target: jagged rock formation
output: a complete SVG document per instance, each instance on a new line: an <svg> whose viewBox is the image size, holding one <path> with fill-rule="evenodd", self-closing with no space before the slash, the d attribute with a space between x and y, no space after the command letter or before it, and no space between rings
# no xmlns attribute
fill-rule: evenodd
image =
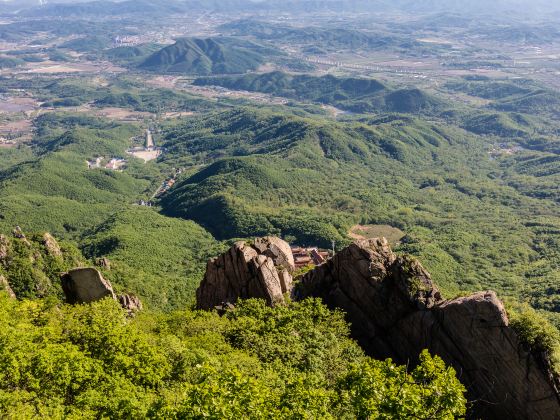
<svg viewBox="0 0 560 420"><path fill-rule="evenodd" d="M97 270L93 268L76 268L61 276L62 287L68 303L73 304L88 303L100 300L106 297L116 298L111 285L108 281L104 279L101 273Z"/></svg>
<svg viewBox="0 0 560 420"><path fill-rule="evenodd" d="M131 314L142 309L142 304L139 298L133 295L125 294L117 296L114 292L111 283L103 277L103 275L96 268L75 268L66 273L61 276L62 287L68 304L74 304L91 303L109 297L115 300L118 300L122 307L127 310Z"/></svg>
<svg viewBox="0 0 560 420"><path fill-rule="evenodd" d="M4 263L7 259L9 254L9 241L7 237L3 235L0 235L0 263Z"/></svg>
<svg viewBox="0 0 560 420"><path fill-rule="evenodd" d="M560 418L560 395L552 374L539 355L533 355L524 347L515 331L511 328L503 305L494 292L484 292L448 301L442 299L428 272L414 259L394 256L385 239L355 242L326 263L305 275L297 292L298 299L310 296L321 297L328 306L345 310L352 327L353 335L368 353L377 358L390 358L401 363L414 362L422 349L427 348L456 369L459 378L468 388L469 399L476 402L471 415L476 418L545 419Z"/></svg>
<svg viewBox="0 0 560 420"><path fill-rule="evenodd" d="M293 257L289 245L284 241L278 238L269 237L257 239L252 246L244 242L238 242L227 252L208 262L205 276L196 293L198 309L210 309L225 303L233 303L240 298L264 298L270 306L284 301L284 293L290 292L292 287L292 278L290 272L294 268Z"/></svg>
<svg viewBox="0 0 560 420"><path fill-rule="evenodd" d="M58 243L54 237L49 233L45 233L42 239L42 243L45 247L49 255L53 257L62 257L63 255L62 251Z"/></svg>
<svg viewBox="0 0 560 420"><path fill-rule="evenodd" d="M124 295L120 295L118 298L119 302L123 308L127 310L131 313L142 310L143 306L139 298L133 295L125 294Z"/></svg>
<svg viewBox="0 0 560 420"><path fill-rule="evenodd" d="M547 419L560 418L560 395L557 377L552 373L547 355L531 353L511 327L503 304L492 291L482 292L448 301L443 299L427 271L414 258L395 256L385 239L374 239L355 242L325 263L306 274L292 294L292 298L320 297L330 308L343 308L351 325L353 335L369 355L380 359L391 358L400 363L415 363L420 352L426 348L439 356L456 369L459 378L467 387L469 400L475 402L469 417L488 419ZM263 250L259 256L255 248L242 243L237 243L230 251L209 262L206 275L197 293L198 308L210 309L223 302L235 302L237 298L264 297L270 305L283 300L278 297L291 287L280 287L278 271L271 268L272 259ZM269 276L264 284L262 279L265 275Z"/></svg>

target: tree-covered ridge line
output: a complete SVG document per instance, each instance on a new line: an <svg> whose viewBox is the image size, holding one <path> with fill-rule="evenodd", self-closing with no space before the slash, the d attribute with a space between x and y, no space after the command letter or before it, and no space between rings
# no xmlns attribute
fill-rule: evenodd
<svg viewBox="0 0 560 420"><path fill-rule="evenodd" d="M369 118L341 123L283 115L273 112L246 109L225 112L193 119L170 129L164 137L171 162L211 163L199 173L181 180L161 202L166 213L194 219L222 239L272 233L293 236L300 243L319 244L328 247L333 238L341 245L345 242L347 229L355 223L389 224L403 229L406 233L401 249L420 257L449 296L464 290L494 288L502 293L529 300L539 308L554 308L554 294L543 293L540 284L554 284L556 261L553 248L534 244L553 239L557 223L554 202L546 197L528 198L519 177L512 168L503 168L489 157L486 141L445 123L429 123L408 117Z"/></svg>
<svg viewBox="0 0 560 420"><path fill-rule="evenodd" d="M266 47L247 41L225 37L216 37L214 38L189 38L177 40L175 44L165 47L149 56L137 66L141 69L173 73L180 73L196 75L244 73L251 70L255 70L261 65L265 63L269 56L284 55L273 48Z"/></svg>
<svg viewBox="0 0 560 420"><path fill-rule="evenodd" d="M214 85L232 89L266 93L272 95L333 105L341 109L358 113L379 112L422 113L435 113L445 108L446 103L419 89L411 88L404 88L398 89L387 86L374 79L356 78L348 77L344 78L327 75L319 77L310 75L292 75L277 71L272 73L256 74L249 74L241 76L195 78L193 84L199 86Z"/></svg>

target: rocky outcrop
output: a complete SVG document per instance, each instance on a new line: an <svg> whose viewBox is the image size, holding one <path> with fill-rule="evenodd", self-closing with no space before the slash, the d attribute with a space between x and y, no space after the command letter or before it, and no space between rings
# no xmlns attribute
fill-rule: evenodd
<svg viewBox="0 0 560 420"><path fill-rule="evenodd" d="M278 268L283 268L292 273L295 269L295 264L293 255L289 244L285 241L277 237L269 236L261 238L256 238L254 241L253 248L257 250L261 254L266 256L272 259L274 264Z"/></svg>
<svg viewBox="0 0 560 420"><path fill-rule="evenodd" d="M20 226L16 226L12 231L13 237L20 240L28 246L31 247L31 244L24 233Z"/></svg>
<svg viewBox="0 0 560 420"><path fill-rule="evenodd" d="M139 298L133 295L127 294L119 295L118 299L121 306L125 309L131 314L138 311L142 310L143 306Z"/></svg>
<svg viewBox="0 0 560 420"><path fill-rule="evenodd" d="M291 292L292 280L290 271L294 269L293 258L289 245L279 238L268 237L255 240L254 246L243 242L238 242L227 252L208 262L205 276L196 293L198 309L211 309L226 303L235 303L238 298L263 298L271 305L284 302L284 294Z"/></svg>
<svg viewBox="0 0 560 420"><path fill-rule="evenodd" d="M132 314L142 309L142 304L139 298L133 295L125 294L117 296L114 292L111 283L103 277L103 275L96 268L76 268L61 276L62 287L68 304L79 304L95 302L108 297L118 301L122 307Z"/></svg>
<svg viewBox="0 0 560 420"><path fill-rule="evenodd" d="M62 250L61 249L58 243L54 237L49 233L45 233L42 238L42 243L45 247L47 251L48 254L52 257L57 257L59 258L63 256Z"/></svg>
<svg viewBox="0 0 560 420"><path fill-rule="evenodd" d="M329 307L344 309L351 324L352 333L367 353L376 358L391 358L400 363L414 363L419 353L426 348L456 369L459 378L467 386L469 399L475 403L471 414L472 418L497 419L545 419L560 418L560 395L552 374L539 355L532 354L522 343L515 331L511 328L503 305L493 292L484 292L448 301L444 300L425 269L414 259L395 256L384 239L355 242L326 263L305 275L295 295L300 299L308 296L321 297Z"/></svg>
<svg viewBox="0 0 560 420"><path fill-rule="evenodd" d="M6 265L8 257L9 257L9 249L10 245L9 240L5 235L0 234L0 264Z"/></svg>
<svg viewBox="0 0 560 420"><path fill-rule="evenodd" d="M62 287L68 303L72 304L89 303L100 300L107 297L116 298L111 285L108 281L104 279L101 273L97 270L93 268L76 268L61 276Z"/></svg>
<svg viewBox="0 0 560 420"><path fill-rule="evenodd" d="M12 232L13 236L18 239L25 239L26 237L22 230L20 226L15 226L15 227Z"/></svg>
<svg viewBox="0 0 560 420"><path fill-rule="evenodd" d="M395 256L385 239L357 241L323 264L306 274L292 293L292 298L320 297L330 308L342 308L346 313L354 337L369 355L379 359L391 358L402 364L414 364L421 351L427 348L457 370L458 376L468 389L468 399L474 403L469 415L473 418L492 419L547 419L560 418L560 397L556 375L552 373L547 355L532 353L510 326L506 311L494 292L482 292L452 300L444 300L428 273L418 261L410 257ZM291 277L284 279L281 273L288 272L290 257L285 255L290 248L277 246L276 239L264 238L250 246L240 241L226 253L208 263L206 275L197 292L197 306L202 309L218 308L222 312L239 298L265 298L269 304L283 302L282 294L291 290Z"/></svg>
<svg viewBox="0 0 560 420"><path fill-rule="evenodd" d="M16 296L12 289L10 285L4 276L0 275L0 291L3 291L7 293L10 298L14 299L17 297Z"/></svg>
<svg viewBox="0 0 560 420"><path fill-rule="evenodd" d="M101 257L103 258L98 258L95 262L96 266L109 270L111 269L111 264L109 260L105 257Z"/></svg>

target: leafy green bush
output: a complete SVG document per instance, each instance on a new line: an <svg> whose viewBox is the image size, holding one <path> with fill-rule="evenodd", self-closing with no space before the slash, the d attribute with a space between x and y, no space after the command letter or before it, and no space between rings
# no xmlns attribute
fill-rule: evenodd
<svg viewBox="0 0 560 420"><path fill-rule="evenodd" d="M542 354L550 361L552 369L560 376L560 331L555 327L542 315L526 304L515 304L510 302L508 306L508 314L511 327L516 331L520 339L530 350L536 354Z"/></svg>
<svg viewBox="0 0 560 420"><path fill-rule="evenodd" d="M246 301L222 319L216 313L185 311L166 315L144 312L132 319L110 298L90 305L67 306L48 300L17 302L0 293L0 406L0 416L8 418L150 418L273 419L296 418L309 419L364 418L377 415L387 418L417 415L421 418L445 419L465 412L464 390L455 377L453 370L445 367L439 359L422 354L420 366L410 373L390 361L380 362L365 358L355 343L348 338L348 329L340 313L331 313L315 299L275 309L267 308L263 301Z"/></svg>

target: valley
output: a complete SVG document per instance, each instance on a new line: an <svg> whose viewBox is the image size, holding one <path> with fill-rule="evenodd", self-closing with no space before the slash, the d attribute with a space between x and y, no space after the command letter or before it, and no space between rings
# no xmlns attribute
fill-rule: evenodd
<svg viewBox="0 0 560 420"><path fill-rule="evenodd" d="M300 260L291 274L296 285L317 265L319 271L351 246L385 237L393 250L384 270L400 258L420 261L424 269L402 289L424 302L421 280L437 289L439 306L490 290L510 316L526 352L542 354L553 377L558 378L560 346L560 130L560 12L533 4L534 14L526 15L524 7L434 2L430 7L403 1L349 0L284 2L234 0L101 1L0 4L0 318L18 338L18 312L26 330L42 336L52 324L54 341L76 351L76 366L84 367L96 388L83 383L77 392L42 385L34 390L0 376L0 417L16 408L48 418L73 417L199 418L204 410L195 401L205 400L214 419L223 407L235 407L226 392L236 388L239 395L273 394L274 404L257 405L266 418L332 418L406 418L367 410L353 385L370 374L389 384L391 364L369 358L373 353L356 344L353 330L321 291L272 309L259 301L215 302L218 312L197 311L197 290L216 260L246 244L249 255L257 237L278 237L287 242ZM118 295L139 297L144 309L129 320L112 301L68 308L58 277L75 267L95 267ZM460 417L472 407L463 398L466 392L446 363L431 366L455 400L440 419ZM107 329L124 362L116 362L101 351L95 334L80 342L81 322L98 323ZM6 338L22 355L37 341L21 332L22 347ZM0 368L10 352L0 333ZM52 256L46 244L45 232L61 246ZM241 419L245 402L224 417ZM105 386L107 368L122 373ZM416 412L433 412L423 396ZM412 396L428 391L410 383ZM224 392L219 403L208 384ZM62 313L80 320L69 327ZM18 299L3 296L4 283ZM106 404L99 395L115 391ZM399 379L411 374L403 364ZM334 306L351 312L345 302Z"/></svg>

